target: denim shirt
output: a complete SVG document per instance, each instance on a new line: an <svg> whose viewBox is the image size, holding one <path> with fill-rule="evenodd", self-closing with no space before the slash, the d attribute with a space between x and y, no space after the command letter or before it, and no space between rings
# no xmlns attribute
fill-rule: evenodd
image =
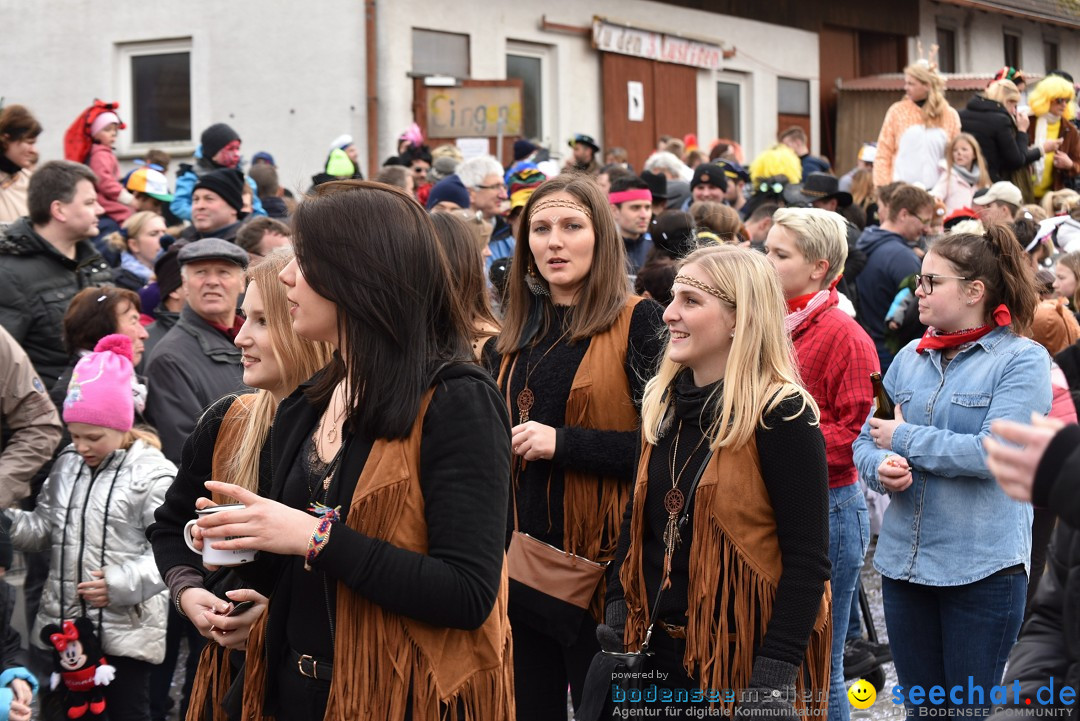
<svg viewBox="0 0 1080 721"><path fill-rule="evenodd" d="M1032 506L1008 498L988 471L983 443L992 420L1008 419L1027 423L1032 412L1046 414L1051 408L1050 359L1043 346L999 327L959 353L942 372L942 353L936 349L916 354L917 340L908 344L896 357L883 382L905 421L895 428L891 452L876 448L867 422L853 445L855 464L862 479L875 491L886 493L877 476L878 466L892 452L908 459L914 482L902 492L890 493L874 561L875 568L888 578L935 586L956 586L978 581L998 571L1021 563L1029 568Z"/></svg>

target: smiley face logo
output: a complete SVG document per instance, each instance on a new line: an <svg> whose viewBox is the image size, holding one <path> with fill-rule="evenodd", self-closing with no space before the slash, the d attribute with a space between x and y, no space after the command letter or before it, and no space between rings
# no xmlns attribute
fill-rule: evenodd
<svg viewBox="0 0 1080 721"><path fill-rule="evenodd" d="M876 689L870 682L860 679L849 688L848 693L848 698L851 705L857 709L867 709L875 703L876 699Z"/></svg>

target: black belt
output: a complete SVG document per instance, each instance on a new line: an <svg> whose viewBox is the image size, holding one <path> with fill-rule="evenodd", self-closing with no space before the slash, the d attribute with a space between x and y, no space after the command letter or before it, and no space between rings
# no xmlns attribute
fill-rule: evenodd
<svg viewBox="0 0 1080 721"><path fill-rule="evenodd" d="M290 662L297 670L300 675L329 683L332 681L333 671L332 662L327 660L316 658L306 654L301 654L290 648L289 650Z"/></svg>

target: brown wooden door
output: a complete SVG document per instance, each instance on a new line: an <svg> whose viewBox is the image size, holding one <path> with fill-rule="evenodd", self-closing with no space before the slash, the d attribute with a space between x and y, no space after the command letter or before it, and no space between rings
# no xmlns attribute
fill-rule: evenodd
<svg viewBox="0 0 1080 721"><path fill-rule="evenodd" d="M662 133L677 137L697 131L696 87L697 70L691 67L659 62L613 53L602 53L602 69L604 136L604 147L624 147L627 151L632 165L639 173L648 156L655 150L657 139ZM630 81L641 82L643 87L644 112L642 121L630 121L628 85Z"/></svg>
<svg viewBox="0 0 1080 721"><path fill-rule="evenodd" d="M838 93L835 82L840 79L846 80L858 77L858 37L856 31L850 29L831 26L824 26L819 33L820 105L821 129L821 153L829 158L835 164L837 154L836 115Z"/></svg>

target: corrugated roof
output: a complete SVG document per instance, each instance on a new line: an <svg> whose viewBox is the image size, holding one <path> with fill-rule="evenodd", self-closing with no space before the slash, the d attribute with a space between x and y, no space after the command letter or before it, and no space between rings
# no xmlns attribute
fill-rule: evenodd
<svg viewBox="0 0 1080 721"><path fill-rule="evenodd" d="M1080 3L1075 0L938 0L944 3L953 5L980 9L991 12L1042 22L1050 23L1080 29Z"/></svg>
<svg viewBox="0 0 1080 721"><path fill-rule="evenodd" d="M862 77L855 79L839 81L838 88L845 91L903 91L904 85L904 77L902 73ZM946 90L965 91L975 90L979 91L984 90L991 81L993 76L988 74L980 75L965 75L956 74L944 76L946 83Z"/></svg>

